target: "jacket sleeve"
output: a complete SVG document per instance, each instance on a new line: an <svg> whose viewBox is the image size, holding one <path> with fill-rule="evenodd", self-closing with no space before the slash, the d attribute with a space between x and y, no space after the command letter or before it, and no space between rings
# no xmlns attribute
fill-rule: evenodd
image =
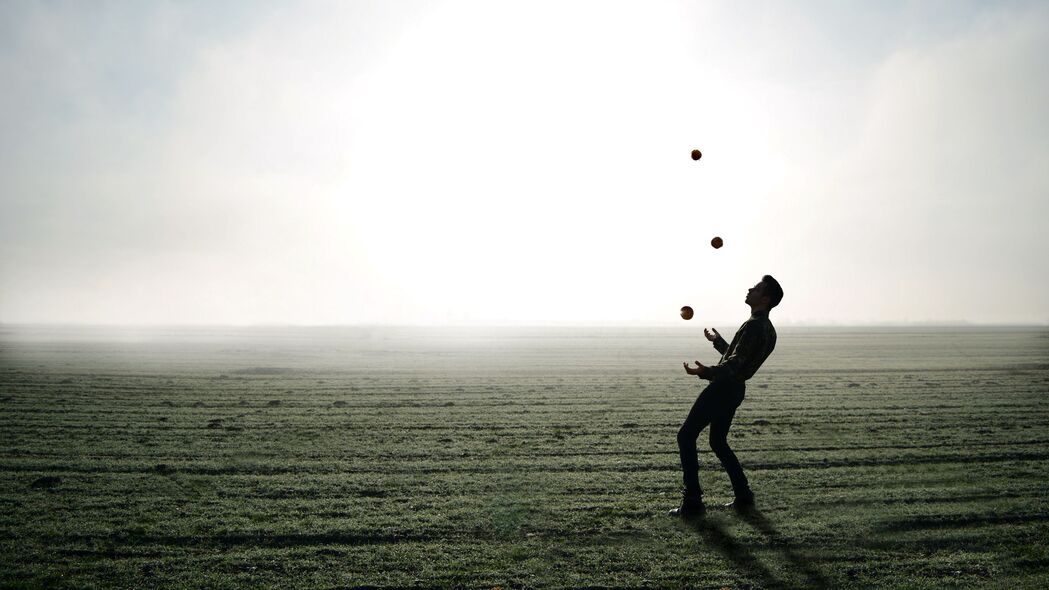
<svg viewBox="0 0 1049 590"><path fill-rule="evenodd" d="M715 349L721 354L725 353L729 345L719 334L716 339L712 343Z"/></svg>
<svg viewBox="0 0 1049 590"><path fill-rule="evenodd" d="M739 335L739 339L731 355L723 359L718 365L707 368L706 376L711 380L735 377L743 367L761 351L763 344L763 333L759 326L749 322Z"/></svg>

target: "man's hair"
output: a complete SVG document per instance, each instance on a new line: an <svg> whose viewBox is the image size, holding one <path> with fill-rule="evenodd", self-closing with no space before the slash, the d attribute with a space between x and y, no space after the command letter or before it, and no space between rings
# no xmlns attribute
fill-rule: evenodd
<svg viewBox="0 0 1049 590"><path fill-rule="evenodd" d="M777 280L770 275L764 275L761 282L765 285L763 289L763 296L767 296L770 300L769 305L770 309L776 307L782 299L783 295L783 291Z"/></svg>

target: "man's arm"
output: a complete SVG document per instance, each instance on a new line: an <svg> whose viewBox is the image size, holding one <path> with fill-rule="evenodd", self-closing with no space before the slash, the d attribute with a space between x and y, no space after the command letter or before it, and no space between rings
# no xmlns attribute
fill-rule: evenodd
<svg viewBox="0 0 1049 590"><path fill-rule="evenodd" d="M704 333L707 339L712 342L714 347L719 353L724 354L728 348L729 344L724 339L716 329L710 328L712 329L704 329Z"/></svg>

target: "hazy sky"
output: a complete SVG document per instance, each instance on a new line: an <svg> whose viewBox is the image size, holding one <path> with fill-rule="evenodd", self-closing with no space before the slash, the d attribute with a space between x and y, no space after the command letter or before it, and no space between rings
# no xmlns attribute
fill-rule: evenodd
<svg viewBox="0 0 1049 590"><path fill-rule="evenodd" d="M10 2L0 6L0 322L219 324L285 323L512 324L680 324L676 309L689 303L701 324L737 323L746 317L745 291L766 272L778 277L787 294L772 318L780 324L947 321L1049 323L1049 87L1049 3L1043 2L418 2ZM715 234L726 242L719 251L708 246Z"/></svg>

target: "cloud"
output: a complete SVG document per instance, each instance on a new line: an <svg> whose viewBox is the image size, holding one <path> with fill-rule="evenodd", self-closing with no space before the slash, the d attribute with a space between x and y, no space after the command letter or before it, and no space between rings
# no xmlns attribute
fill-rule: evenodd
<svg viewBox="0 0 1049 590"><path fill-rule="evenodd" d="M1041 105L1049 103L1049 80L1040 72L1049 71L1049 26L1044 7L1020 11L1005 11L984 16L956 35L934 43L898 48L881 63L869 80L856 140L825 166L826 181L793 188L796 198L811 195L810 210L818 214L794 234L787 249L812 259L794 265L801 274L827 277L812 284L821 292L835 295L813 297L813 308L826 308L831 316L868 320L893 317L902 320L966 318L986 322L1044 321L1046 310L1038 294L1049 286L1040 258L1048 245L1040 222L1049 215L1049 171L1043 165L1049 155L1049 116Z"/></svg>
<svg viewBox="0 0 1049 590"><path fill-rule="evenodd" d="M383 41L381 25L396 28L400 8L377 15L372 7L345 8L320 19L323 6L300 12L269 10L239 16L242 28L207 39L187 30L200 15L159 6L156 13L123 15L115 6L99 17L56 9L24 15L25 33L4 56L3 71L15 74L17 90L3 104L10 157L5 162L1 318L11 321L168 322L187 323L351 320L382 283L354 250L354 236L341 235L329 210L333 187L344 163L348 85ZM108 28L137 31L133 38L106 39ZM139 56L140 52L161 58L153 62Z"/></svg>
<svg viewBox="0 0 1049 590"><path fill-rule="evenodd" d="M742 293L761 273L774 273L788 289L781 316L795 320L971 319L977 321L1030 321L1049 317L1037 294L1047 286L1036 257L1047 245L1036 225L1046 214L1046 43L1045 9L1038 6L952 11L950 22L904 11L784 10L772 4L746 10L720 5L542 4L534 6L453 2L432 4L174 5L97 10L68 5L4 9L15 26L0 49L0 73L15 83L0 105L0 321L74 321L112 323L543 322L658 322L686 302L710 319L738 317ZM707 244L716 233L727 241L716 257ZM698 165L687 158L694 146L706 153Z"/></svg>

